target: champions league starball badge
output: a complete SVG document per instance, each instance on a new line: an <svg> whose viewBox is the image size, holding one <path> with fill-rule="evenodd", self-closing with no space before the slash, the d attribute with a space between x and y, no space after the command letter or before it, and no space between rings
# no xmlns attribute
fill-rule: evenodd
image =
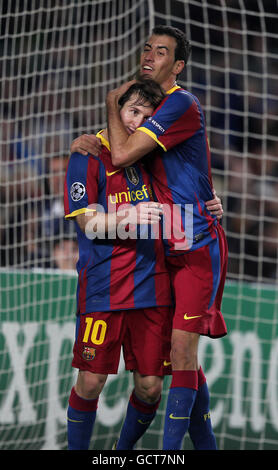
<svg viewBox="0 0 278 470"><path fill-rule="evenodd" d="M83 183L78 182L74 182L71 187L70 191L71 199L75 202L76 202L80 200L84 197L86 191L84 186Z"/></svg>

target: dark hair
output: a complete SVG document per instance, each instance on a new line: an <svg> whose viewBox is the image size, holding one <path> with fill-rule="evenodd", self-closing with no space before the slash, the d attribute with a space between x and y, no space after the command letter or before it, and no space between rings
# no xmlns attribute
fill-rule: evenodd
<svg viewBox="0 0 278 470"><path fill-rule="evenodd" d="M136 82L132 85L129 88L120 98L118 103L121 108L131 97L134 94L138 95L136 103L138 105L143 105L143 106L147 103L151 105L152 107L156 108L161 102L165 98L166 94L158 83L151 79L143 79Z"/></svg>
<svg viewBox="0 0 278 470"><path fill-rule="evenodd" d="M180 29L170 26L162 25L158 25L152 29L152 34L157 35L165 35L173 37L176 41L177 44L175 50L175 60L183 60L186 65L189 58L191 51L191 46L190 42L186 37L185 33L183 33Z"/></svg>

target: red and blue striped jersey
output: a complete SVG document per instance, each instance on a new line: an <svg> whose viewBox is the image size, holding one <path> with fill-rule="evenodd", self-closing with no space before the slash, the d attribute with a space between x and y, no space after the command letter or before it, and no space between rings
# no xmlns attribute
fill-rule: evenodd
<svg viewBox="0 0 278 470"><path fill-rule="evenodd" d="M154 238L150 237L123 240L118 237L112 239L107 236L103 239L99 238L92 239L87 237L81 230L75 220L79 250L79 259L77 265L78 276L77 299L77 312L84 313L90 313L96 311L105 311L142 308L171 305L171 298L168 273L165 267L164 256L164 247L161 238ZM112 165L109 144L99 133L103 144L101 154L97 156L83 156L77 153L71 155L66 173L64 198L65 216L67 220L90 210L90 205L96 204L105 211L116 209L126 203L135 205L143 201L151 200L152 196L149 176L140 163L128 168L117 168Z"/></svg>
<svg viewBox="0 0 278 470"><path fill-rule="evenodd" d="M158 201L171 208L169 216L165 211L163 235L166 247L166 255L177 254L196 249L208 243L216 237L215 233L216 217L211 215L206 209L205 202L213 198L211 173L210 152L206 132L204 115L199 102L195 96L177 85L168 92L167 96L153 114L138 130L145 132L155 140L159 145L153 156L148 159L148 168L152 177L151 182Z"/></svg>

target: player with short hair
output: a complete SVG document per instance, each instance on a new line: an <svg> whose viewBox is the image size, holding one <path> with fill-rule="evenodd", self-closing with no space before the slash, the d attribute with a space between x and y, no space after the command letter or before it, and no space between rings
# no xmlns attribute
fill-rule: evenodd
<svg viewBox="0 0 278 470"><path fill-rule="evenodd" d="M166 262L174 294L175 308L173 323L171 356L173 375L167 403L163 449L180 449L185 432L188 428L196 449L216 449L216 443L210 424L208 404L209 400L208 389L204 385L205 378L198 360L198 347L200 335L218 338L227 334L226 325L220 310L227 268L227 243L223 229L215 217L207 211L205 201L213 198L213 186L211 174L210 154L203 111L197 97L177 85L176 78L183 69L189 57L190 45L184 34L175 28L161 26L154 29L144 48L141 58L141 76L154 79L167 91L167 96L153 114L132 136L128 136L123 132L117 116L117 95L122 89L110 92L107 97L108 127L110 138L112 161L119 166L132 164L144 155L156 150L155 156L148 159L154 191L159 202L173 208L167 224L173 229L177 221L184 229L189 219L187 206L191 205L192 209L189 216L193 218L192 236L181 241L176 239L175 233L171 232L166 241ZM180 214L176 216L175 206L180 207Z"/></svg>
<svg viewBox="0 0 278 470"><path fill-rule="evenodd" d="M149 154L148 160L154 191L158 201L172 209L165 222L171 229L165 241L166 249L166 262L171 280L175 303L175 311L173 323L171 356L173 375L168 398L165 422L163 449L180 449L184 435L188 431L196 449L217 449L211 425L209 406L209 393L205 377L198 360L198 347L200 335L206 335L214 338L226 335L227 329L220 309L226 275L227 261L227 244L224 232L218 220L216 207L209 211L207 201L213 201L214 191L211 175L210 154L203 111L197 97L177 85L176 79L186 64L192 47L182 31L168 26L159 26L154 28L141 54L140 69L141 76L157 81L167 93L167 96L154 113L134 134L128 136L120 122L118 114L118 97L130 83L108 93L107 99L108 121L112 161L116 166L124 166L133 164L145 155ZM96 141L87 136L75 143L86 151ZM186 237L182 240L176 236L175 225L181 226ZM192 234L185 232L185 226L193 217ZM177 206L181 212L176 211Z"/></svg>
<svg viewBox="0 0 278 470"><path fill-rule="evenodd" d="M143 236L139 239L136 232L130 231L130 222L140 229L159 225L160 205L153 200L149 176L139 162L128 168L118 168L112 164L108 135L106 129L98 134L102 144L101 154L85 157L77 153L71 155L66 173L64 198L66 218L75 220L79 250L76 331L72 365L79 369L77 381L71 392L68 409L68 449L88 449L96 415L98 400L108 375L117 373L122 344L126 368L134 372L134 387L128 407L128 419L132 421L132 430L126 434L125 428L118 444L130 449L146 430L154 418L160 401L163 375L171 373L169 365L171 326L171 297L168 274L165 267L163 243L161 237ZM153 111L164 95L158 84L150 80L132 85L120 99L120 115L128 134L132 134ZM127 216L127 208L131 208L131 217ZM126 238L127 231L130 236Z"/></svg>

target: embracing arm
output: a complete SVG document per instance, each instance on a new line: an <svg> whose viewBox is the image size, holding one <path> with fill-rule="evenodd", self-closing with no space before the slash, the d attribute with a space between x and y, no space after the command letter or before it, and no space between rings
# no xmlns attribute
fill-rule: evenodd
<svg viewBox="0 0 278 470"><path fill-rule="evenodd" d="M119 167L126 167L131 165L144 156L152 151L157 145L156 141L150 137L144 132L138 130L133 134L129 136L124 127L120 118L118 107L118 100L121 95L119 92L124 86L109 93L106 100L108 116L108 130L111 149L111 156L113 165ZM207 209L216 216L218 220L222 218L223 212L222 204L220 199L216 194L213 190L214 199L206 202Z"/></svg>
<svg viewBox="0 0 278 470"><path fill-rule="evenodd" d="M136 130L132 135L128 135L124 126L120 118L118 103L119 98L122 94L124 89L128 84L130 87L130 82L119 88L108 93L106 101L108 118L108 131L111 153L112 162L114 166L122 167L126 167L131 165L148 153L152 151L157 145L155 141L145 133Z"/></svg>
<svg viewBox="0 0 278 470"><path fill-rule="evenodd" d="M206 201L206 206L208 210L209 211L210 211L213 216L214 214L219 221L222 217L224 212L223 209L221 200L217 195L215 190L213 190L213 193L214 197L212 200Z"/></svg>
<svg viewBox="0 0 278 470"><path fill-rule="evenodd" d="M129 224L135 225L142 224L149 224L151 225L156 224L161 220L162 205L153 201L139 203L135 206L129 205L122 209L120 208L115 212L107 213L96 211L85 212L76 216L76 221L82 231L86 234L89 239L96 238L104 238L105 234L119 233L119 229L124 229Z"/></svg>
<svg viewBox="0 0 278 470"><path fill-rule="evenodd" d="M76 153L76 152L81 154L82 155L87 156L88 154L95 155L99 155L102 146L100 138L97 137L93 134L84 134L73 140L73 141L70 148L70 152L71 154Z"/></svg>

